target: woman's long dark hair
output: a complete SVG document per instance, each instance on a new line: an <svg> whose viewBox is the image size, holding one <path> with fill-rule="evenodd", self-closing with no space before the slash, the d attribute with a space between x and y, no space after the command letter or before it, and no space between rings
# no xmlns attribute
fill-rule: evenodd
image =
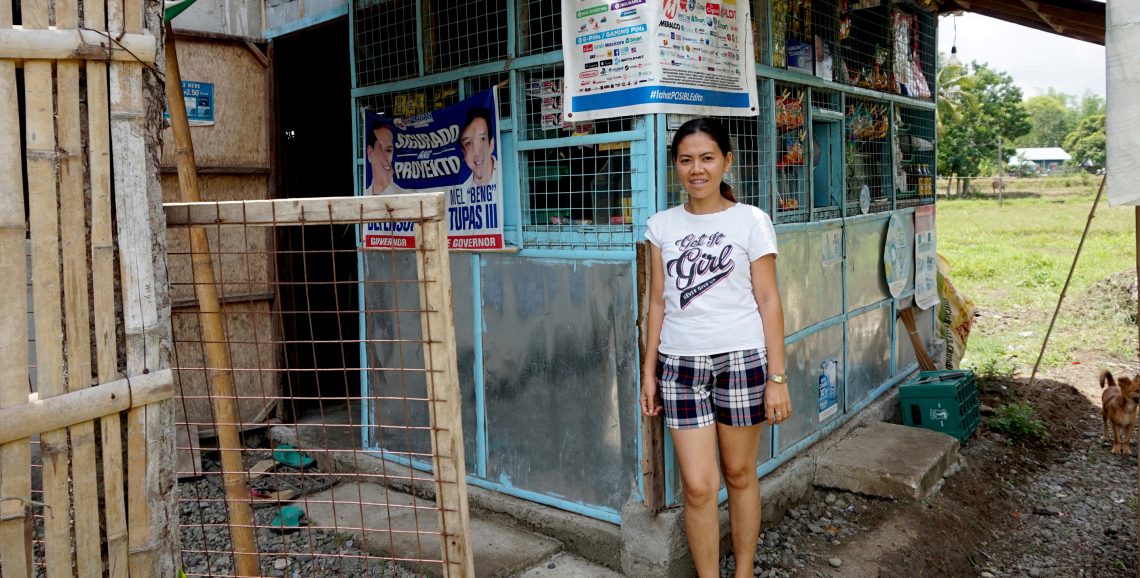
<svg viewBox="0 0 1140 578"><path fill-rule="evenodd" d="M671 148L671 161L676 163L679 145L685 137L698 132L706 134L714 140L720 149L723 155L727 156L732 150L731 138L727 130L717 120L710 118L697 118L685 122L676 132L673 138ZM731 202L737 202L732 187L722 180L720 187L721 196Z"/></svg>

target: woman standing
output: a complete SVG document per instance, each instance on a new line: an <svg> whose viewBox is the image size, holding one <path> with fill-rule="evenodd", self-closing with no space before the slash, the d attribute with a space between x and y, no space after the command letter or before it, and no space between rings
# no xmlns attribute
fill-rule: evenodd
<svg viewBox="0 0 1140 578"><path fill-rule="evenodd" d="M646 236L651 243L652 278L647 351L641 395L642 413L657 416L663 408L682 475L686 532L699 578L718 577L719 541L717 498L722 473L727 487L733 546L736 557L736 578L750 578L761 525L761 503L756 469L762 421L777 424L790 417L791 407L784 370L783 315L776 279L776 236L770 217L758 208L736 202L731 187L722 181L733 160L729 134L713 119L694 119L679 127L672 142L671 156L689 202L658 213L649 219Z"/></svg>

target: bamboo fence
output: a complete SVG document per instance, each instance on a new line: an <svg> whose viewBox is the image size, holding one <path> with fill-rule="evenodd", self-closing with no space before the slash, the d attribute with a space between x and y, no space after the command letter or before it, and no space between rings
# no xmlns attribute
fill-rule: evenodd
<svg viewBox="0 0 1140 578"><path fill-rule="evenodd" d="M175 551L166 523L172 505L167 478L172 465L172 375L164 356L163 334L169 331L169 315L159 307L164 289L154 276L162 237L156 229L153 140L148 143L148 105L143 69L154 68L159 40L144 28L144 10L157 8L138 0L81 3L77 0L21 0L16 22L13 0L0 0L0 175L0 305L5 323L0 331L0 351L5 352L0 380L0 574L3 578L171 576ZM31 279L37 380L30 382L27 283ZM40 477L32 477L34 454L41 455ZM30 271L23 250L29 240L31 249Z"/></svg>

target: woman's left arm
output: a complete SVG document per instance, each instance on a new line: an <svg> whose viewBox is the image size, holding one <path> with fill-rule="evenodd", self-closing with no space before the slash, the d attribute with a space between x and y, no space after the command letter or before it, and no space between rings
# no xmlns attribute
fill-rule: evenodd
<svg viewBox="0 0 1140 578"><path fill-rule="evenodd" d="M781 300L778 291L776 276L776 254L768 254L751 262L751 276L754 295L763 323L767 353L767 374L785 375L784 337L784 320ZM789 418L792 410L787 383L767 382L765 397L766 416L770 424L777 424Z"/></svg>

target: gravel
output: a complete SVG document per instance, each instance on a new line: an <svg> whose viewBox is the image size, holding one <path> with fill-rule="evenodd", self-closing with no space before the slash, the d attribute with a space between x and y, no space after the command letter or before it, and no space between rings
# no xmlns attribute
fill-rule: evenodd
<svg viewBox="0 0 1140 578"><path fill-rule="evenodd" d="M1137 560L1137 462L1135 456L1118 456L1110 453L1110 445L1100 440L1100 420L1098 416L1081 421L1086 430L1066 454L1060 455L1012 492L1019 522L1014 534L991 541L992 548L985 550L993 560L986 570L997 576L1135 576Z"/></svg>
<svg viewBox="0 0 1140 578"><path fill-rule="evenodd" d="M368 553L356 547L352 536L303 527L295 532L280 534L263 527L255 530L261 556L260 563L264 576L293 578L326 577L413 578L422 576L388 561L370 558ZM183 567L188 577L203 576L232 575L234 570L229 531L223 525L228 522L223 493L216 484L205 479L179 483L179 503ZM276 514L276 507L265 507L253 510L255 525L268 525Z"/></svg>
<svg viewBox="0 0 1140 578"><path fill-rule="evenodd" d="M261 556L259 560L263 576L291 578L342 577L379 578L418 578L429 574L415 572L387 560L380 559L358 547L357 540L352 535L303 526L299 529L282 534L267 528L257 528L255 534ZM228 517L220 480L203 477L178 483L178 503L183 567L188 577L203 576L229 576L234 574L234 563L231 554L231 538L227 527ZM253 509L254 525L267 527L278 513L278 507L266 506ZM247 467L270 456L269 452L252 451L244 455Z"/></svg>

